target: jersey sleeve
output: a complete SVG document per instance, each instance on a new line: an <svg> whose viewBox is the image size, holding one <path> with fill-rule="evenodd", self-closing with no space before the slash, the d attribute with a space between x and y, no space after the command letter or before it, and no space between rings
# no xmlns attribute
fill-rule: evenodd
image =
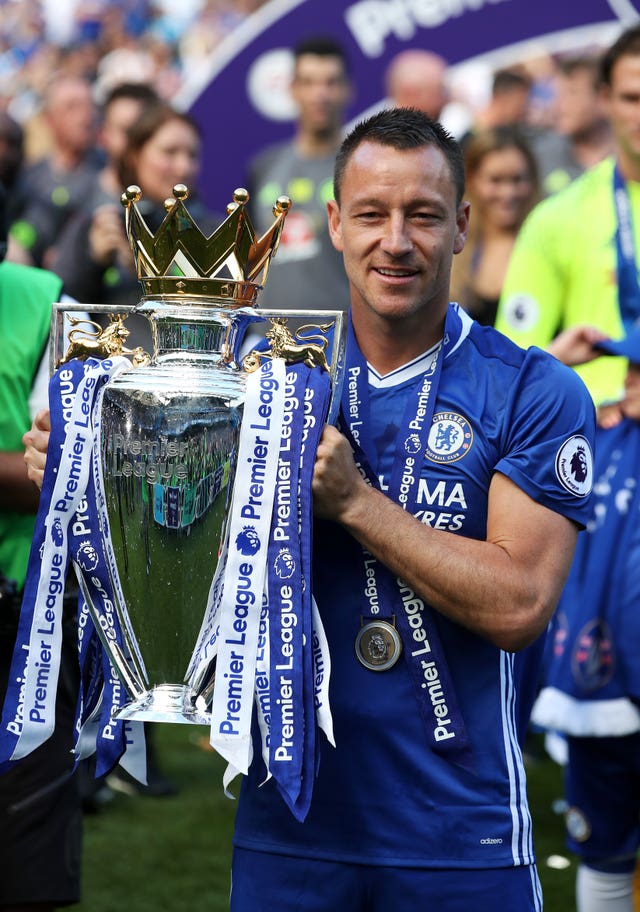
<svg viewBox="0 0 640 912"><path fill-rule="evenodd" d="M595 428L595 410L590 396L582 380L571 370L537 348L531 348L526 354L518 381L513 386L505 418L503 455L495 468L510 479L535 501L583 526L588 518L589 503L593 482L593 456Z"/></svg>
<svg viewBox="0 0 640 912"><path fill-rule="evenodd" d="M524 348L534 345L544 348L553 338L561 327L565 282L559 254L562 245L556 242L557 231L561 229L556 216L557 208L550 199L534 209L523 225L517 239L511 256L499 304L495 328Z"/></svg>

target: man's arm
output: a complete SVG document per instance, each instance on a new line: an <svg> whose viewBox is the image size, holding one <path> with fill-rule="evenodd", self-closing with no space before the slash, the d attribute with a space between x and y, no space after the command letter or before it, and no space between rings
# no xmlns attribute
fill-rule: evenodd
<svg viewBox="0 0 640 912"><path fill-rule="evenodd" d="M358 541L425 600L445 616L510 652L529 645L545 628L555 608L571 562L578 532L572 521L535 502L504 475L495 473L489 490L487 541L478 541L428 527L364 481L355 464L349 444L339 432L327 426L318 449L313 485L316 514L341 523Z"/></svg>
<svg viewBox="0 0 640 912"><path fill-rule="evenodd" d="M519 232L511 256L501 295L496 321L496 328L523 348L533 345L545 348L562 326L566 291L566 281L559 258L559 245L556 231L557 225L556 207L550 208L549 201L545 201L532 211Z"/></svg>

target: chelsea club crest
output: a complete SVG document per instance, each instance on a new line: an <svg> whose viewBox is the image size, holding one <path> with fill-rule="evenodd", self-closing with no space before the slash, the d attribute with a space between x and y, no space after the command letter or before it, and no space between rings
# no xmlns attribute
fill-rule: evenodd
<svg viewBox="0 0 640 912"><path fill-rule="evenodd" d="M436 463L449 463L457 461L466 455L473 443L473 432L469 421L463 416L457 413L441 412L434 415L426 447L426 457Z"/></svg>

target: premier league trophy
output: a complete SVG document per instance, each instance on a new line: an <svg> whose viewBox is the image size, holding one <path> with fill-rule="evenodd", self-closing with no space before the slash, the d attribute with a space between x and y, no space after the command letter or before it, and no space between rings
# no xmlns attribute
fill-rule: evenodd
<svg viewBox="0 0 640 912"><path fill-rule="evenodd" d="M209 723L211 744L228 762L223 784L248 770L253 754L252 726L257 722L262 759L292 813L302 821L311 803L319 729L333 742L329 695L330 658L319 612L312 595L311 534L313 517L311 486L316 451L325 422L337 415L346 331L342 311L265 313L254 307L291 202L285 197L275 202L273 227L257 239L245 210L249 194L237 189L224 222L206 238L188 213L186 187L177 185L157 233L152 234L137 208L141 190L131 186L123 195L127 229L144 295L135 310L149 318L152 352L130 343L125 313L97 307L109 316L106 328L79 315L84 306L54 305L54 367L49 389L51 432L17 635L0 725L0 770L32 752L54 733L62 641L63 599L68 565L73 564L82 596L78 610L79 687L74 731L77 760L96 752L96 775L105 775L118 763L145 781L143 721ZM253 349L244 340L248 327L263 324L271 320Z"/></svg>
<svg viewBox="0 0 640 912"><path fill-rule="evenodd" d="M260 313L255 303L277 245L290 202L285 196L275 203L273 225L262 238L256 238L245 209L249 194L237 189L225 220L210 238L203 236L186 207L187 189L179 184L165 205L167 213L157 233L152 235L137 208L141 190L131 186L123 195L127 227L144 295L135 310L148 317L154 346L150 355L128 345L125 314L110 314L109 327L84 329L78 320L69 345L62 339L62 317L70 307L56 304L55 335L59 371L74 358L132 356L134 367L111 376L104 386L96 424L100 469L95 478L100 528L119 635L111 633L110 600L100 599L100 587L91 584L91 565L82 549L72 555L93 622L127 695L115 718L210 724L216 661L206 661L206 643L216 639L215 598L223 584L219 555L228 525L237 470L241 428L248 378L274 357L328 369L335 390L339 386L344 346L343 312L286 311L298 329L290 330L282 314ZM240 357L247 328L273 316L265 337L271 348ZM255 499L263 476L257 465L267 447L257 444L250 459ZM256 412L263 425L269 413L268 397L263 393ZM242 526L250 555L252 525ZM308 321L322 316L321 327Z"/></svg>

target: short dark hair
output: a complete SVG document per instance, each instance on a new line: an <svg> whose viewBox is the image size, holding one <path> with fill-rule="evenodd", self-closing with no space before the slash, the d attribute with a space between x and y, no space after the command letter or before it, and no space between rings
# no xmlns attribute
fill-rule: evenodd
<svg viewBox="0 0 640 912"><path fill-rule="evenodd" d="M623 32L609 49L605 51L600 60L600 80L602 84L610 86L612 71L615 64L622 56L640 56L640 26L636 25Z"/></svg>
<svg viewBox="0 0 640 912"><path fill-rule="evenodd" d="M342 62L345 73L349 75L350 69L349 59L343 46L333 38L322 36L313 36L300 41L293 49L294 60L296 64L301 56L308 55L313 55L323 57L336 57Z"/></svg>
<svg viewBox="0 0 640 912"><path fill-rule="evenodd" d="M125 82L115 85L107 94L102 105L103 110L107 109L111 104L123 98L141 102L146 105L157 103L161 101L160 97L154 88L149 84L142 82Z"/></svg>
<svg viewBox="0 0 640 912"><path fill-rule="evenodd" d="M532 84L532 79L527 73L519 69L511 69L507 68L494 71L492 82L492 95L498 95L514 91L530 91Z"/></svg>
<svg viewBox="0 0 640 912"><path fill-rule="evenodd" d="M594 87L598 87L600 82L600 61L598 57L590 55L579 54L561 58L558 62L558 71L561 76L570 77L576 73L583 72L587 74L591 79Z"/></svg>
<svg viewBox="0 0 640 912"><path fill-rule="evenodd" d="M415 108L390 108L383 110L360 122L345 138L336 156L334 171L334 197L340 205L340 195L343 176L350 158L359 146L367 141L402 151L430 146L436 146L443 154L447 161L456 193L456 206L460 203L464 195L464 162L462 152L456 140L436 121Z"/></svg>

